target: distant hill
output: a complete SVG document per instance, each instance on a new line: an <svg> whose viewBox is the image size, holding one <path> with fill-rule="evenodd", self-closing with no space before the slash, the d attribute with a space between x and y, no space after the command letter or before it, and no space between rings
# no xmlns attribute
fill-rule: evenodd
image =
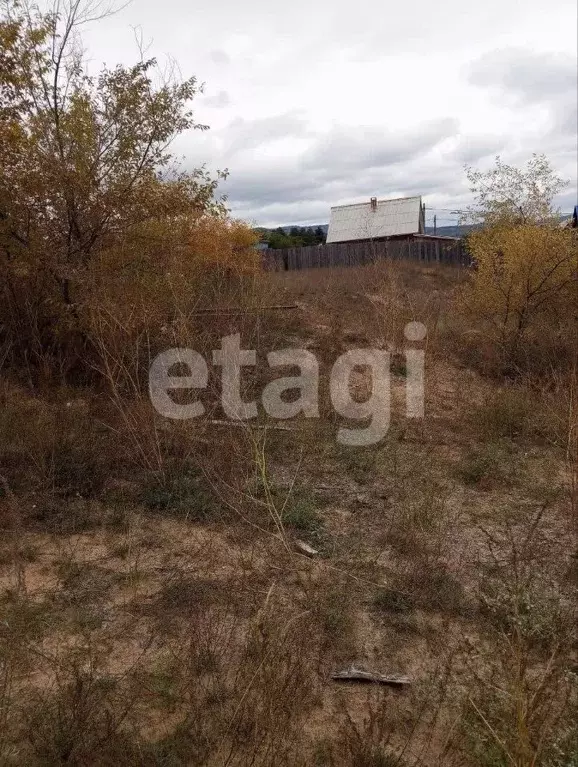
<svg viewBox="0 0 578 767"><path fill-rule="evenodd" d="M285 233L289 234L291 229L295 226L299 228L306 229L310 229L314 230L318 228L321 228L324 234L327 235L329 224L316 224L314 225L300 225L286 226L282 227Z"/></svg>
<svg viewBox="0 0 578 767"><path fill-rule="evenodd" d="M300 225L297 225L293 225L274 227L256 227L259 231L270 232L276 231L281 228L286 234L290 233L291 229L297 228L301 229L314 230L320 227L323 232L326 236L328 229L329 224Z"/></svg>
<svg viewBox="0 0 578 767"><path fill-rule="evenodd" d="M482 225L476 224L471 225L454 225L438 227L436 229L436 234L440 236L464 236ZM570 215L564 215L560 217L560 223L573 217ZM426 234L434 234L434 230L431 226L426 228Z"/></svg>
<svg viewBox="0 0 578 767"><path fill-rule="evenodd" d="M437 227L437 234L441 236L461 236L471 230L474 227L465 225L460 227L454 226ZM304 226L298 225L299 228L308 229L314 229L321 228L325 235L327 235L329 224L316 224L309 226ZM262 231L274 231L277 229L282 229L287 234L297 225L287 226L273 228L259 227ZM433 227L426 227L426 234L434 234Z"/></svg>
<svg viewBox="0 0 578 767"><path fill-rule="evenodd" d="M438 226L435 231L435 234L439 236L460 237L467 234L476 228L476 225L450 225L448 226ZM434 228L431 226L426 226L425 231L426 234L430 235L434 235Z"/></svg>
<svg viewBox="0 0 578 767"><path fill-rule="evenodd" d="M475 229L478 225L452 225L448 226L438 226L435 233L440 236L457 237L464 236ZM258 227L264 231L273 231L280 228L287 234L296 226L303 229L314 229L321 228L326 236L330 225L326 224L316 224L314 225L295 225L272 228ZM434 235L434 228L431 226L427 226L425 232L429 235ZM571 215L564 215L559 218L561 222L571 218Z"/></svg>

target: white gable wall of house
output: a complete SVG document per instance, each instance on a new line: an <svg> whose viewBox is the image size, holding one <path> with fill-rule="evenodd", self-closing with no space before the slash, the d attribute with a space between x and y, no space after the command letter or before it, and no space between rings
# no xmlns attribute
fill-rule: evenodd
<svg viewBox="0 0 578 767"><path fill-rule="evenodd" d="M411 197L386 200L371 201L350 205L335 206L331 208L330 222L326 242L331 243L374 239L398 235L423 233L423 213L421 197Z"/></svg>

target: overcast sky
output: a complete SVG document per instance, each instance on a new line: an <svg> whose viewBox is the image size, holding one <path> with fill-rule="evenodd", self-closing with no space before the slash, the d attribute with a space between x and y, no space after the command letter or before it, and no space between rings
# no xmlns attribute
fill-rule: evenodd
<svg viewBox="0 0 578 767"><path fill-rule="evenodd" d="M558 201L565 213L577 202L577 13L575 0L485 0L399 1L292 0L218 0L134 0L125 10L84 30L83 38L92 65L130 63L138 56L133 28L139 26L150 55L176 60L184 77L194 74L207 85L195 105L195 119L212 127L208 133L192 132L178 139L174 148L188 168L206 162L209 168L229 168L231 178L222 186L234 215L261 225L327 223L330 205L380 198L421 194L440 225L456 221L450 212L470 202L463 164L487 168L498 153L507 163L522 164L535 152L544 152L570 185Z"/></svg>

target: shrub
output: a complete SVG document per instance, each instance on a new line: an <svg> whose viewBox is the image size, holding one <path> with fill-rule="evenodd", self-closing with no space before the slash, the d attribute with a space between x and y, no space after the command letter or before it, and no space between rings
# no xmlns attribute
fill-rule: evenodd
<svg viewBox="0 0 578 767"><path fill-rule="evenodd" d="M468 235L468 247L475 266L470 279L462 290L459 302L465 319L479 334L473 343L466 343L467 353L485 372L516 375L522 372L547 373L573 361L573 329L577 294L578 236L576 230L558 227L559 212L553 206L554 197L568 184L553 169L545 156L535 154L523 168L508 166L497 156L495 166L487 171L465 169L477 206L468 212L468 218L481 225Z"/></svg>
<svg viewBox="0 0 578 767"><path fill-rule="evenodd" d="M482 405L471 412L470 416L472 423L476 425L480 434L489 440L494 441L504 438L513 440L525 436L530 430L534 405L530 399L528 392L519 388L505 387L491 393Z"/></svg>
<svg viewBox="0 0 578 767"><path fill-rule="evenodd" d="M209 520L217 514L218 508L214 496L205 485L202 478L193 470L182 467L181 471L174 471L159 477L151 477L148 484L143 489L141 495L141 501L145 507L153 511L179 515L188 520L200 522Z"/></svg>
<svg viewBox="0 0 578 767"><path fill-rule="evenodd" d="M320 530L321 524L314 502L311 498L299 494L294 498L290 497L282 514L282 518L283 524L300 532L314 534Z"/></svg>
<svg viewBox="0 0 578 767"><path fill-rule="evenodd" d="M9 0L0 21L0 89L0 346L9 349L8 360L27 367L33 376L84 381L96 371L112 376L116 365L133 377L148 360L156 345L165 343L162 333L187 316L204 289L209 302L215 291L205 291L211 280L237 287L233 277L257 266L256 237L246 225L229 220L223 201L214 198L217 183L225 174L212 178L201 168L185 174L173 167L167 146L181 131L207 128L194 122L188 105L201 89L195 79L154 83L155 59L103 70L97 78L88 77L79 62L74 46L79 26L90 12L77 2L64 14L44 14ZM60 66L62 62L75 60L75 66Z"/></svg>
<svg viewBox="0 0 578 767"><path fill-rule="evenodd" d="M576 280L578 240L574 230L532 225L499 226L474 232L468 239L469 248L476 265L476 270L468 284L462 289L461 302L466 317L481 325L481 329L497 348L499 364L504 372L513 373L528 369L541 371L571 360L571 347L568 334L573 320L576 295Z"/></svg>

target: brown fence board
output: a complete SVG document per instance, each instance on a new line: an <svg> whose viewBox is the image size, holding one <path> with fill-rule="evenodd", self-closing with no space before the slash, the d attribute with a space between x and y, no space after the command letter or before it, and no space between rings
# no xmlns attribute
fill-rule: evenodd
<svg viewBox="0 0 578 767"><path fill-rule="evenodd" d="M385 259L396 260L406 259L420 262L470 266L471 260L463 242L459 240L446 240L420 236L372 242L368 241L352 243L335 243L323 245L265 251L264 256L266 268L276 271L342 266L359 266Z"/></svg>

